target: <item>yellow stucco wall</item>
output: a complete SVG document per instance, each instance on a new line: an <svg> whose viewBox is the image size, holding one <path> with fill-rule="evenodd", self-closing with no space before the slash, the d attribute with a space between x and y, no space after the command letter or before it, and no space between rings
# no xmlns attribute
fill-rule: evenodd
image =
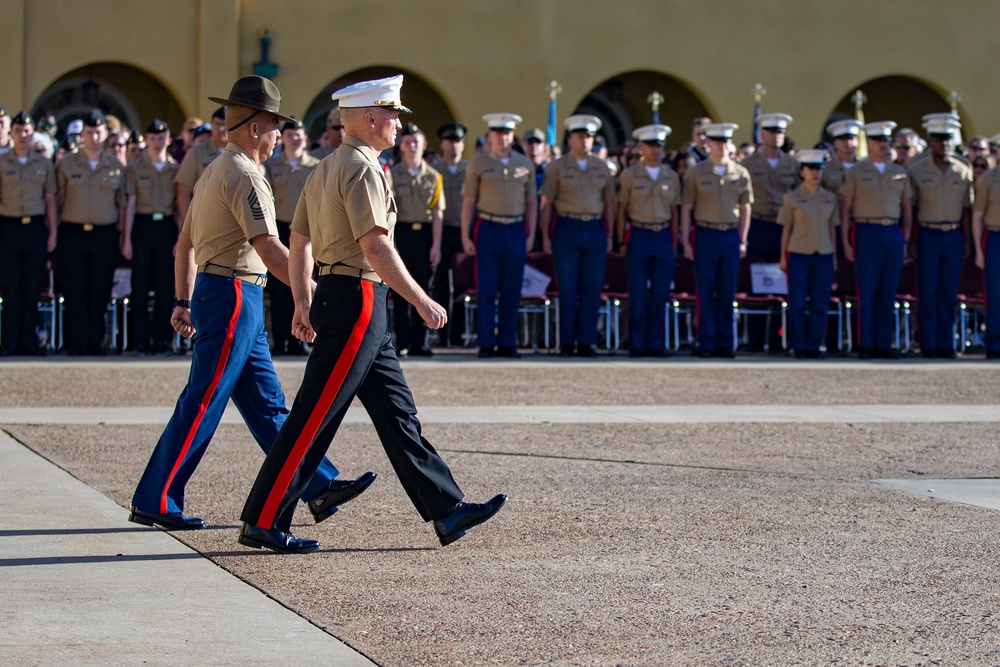
<svg viewBox="0 0 1000 667"><path fill-rule="evenodd" d="M1000 4L994 0L838 0L832 3L815 0L507 0L500 2L437 0L389 0L381 4L319 0L0 0L0 15L6 28L0 51L7 70L0 80L0 102L13 109L30 106L44 89L64 74L92 62L129 63L156 78L173 94L184 113L208 115L214 107L205 96L227 92L235 76L249 73L259 56L258 33L267 28L272 36L271 58L281 66L275 80L284 95L283 110L302 116L319 92L349 72L378 65L402 68L419 76L440 95L447 109L479 131L481 114L504 109L523 115L527 125L544 127L547 115L547 85L554 78L562 85L559 107L561 121L599 82L636 69L661 72L685 83L714 117L742 124L738 139L748 139L752 85L759 81L768 89L764 111L786 111L797 119L790 134L812 144L837 102L871 78L905 74L927 84L943 96L953 89L960 91L965 134L1000 132L1000 87L994 85L991 65L1000 57L1000 41L995 36ZM683 136L690 118L672 118L669 98L662 115ZM938 108L912 111L918 116Z"/></svg>

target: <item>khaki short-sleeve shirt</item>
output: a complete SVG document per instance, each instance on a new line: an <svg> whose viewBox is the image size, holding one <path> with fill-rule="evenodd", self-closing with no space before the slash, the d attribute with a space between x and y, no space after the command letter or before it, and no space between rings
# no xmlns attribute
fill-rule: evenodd
<svg viewBox="0 0 1000 667"><path fill-rule="evenodd" d="M246 151L236 144L229 143L221 156L210 164L202 176L203 185L196 188L188 214L184 222L183 231L191 237L194 246L196 263L200 268L209 264L232 269L240 273L264 274L268 269L249 241L260 235L277 236L273 198L270 186Z"/></svg>
<svg viewBox="0 0 1000 667"><path fill-rule="evenodd" d="M470 163L463 188L463 196L475 198L479 211L499 216L524 216L527 199L537 195L537 189L534 164L522 154L512 151L506 165L493 153L479 155Z"/></svg>
<svg viewBox="0 0 1000 667"><path fill-rule="evenodd" d="M613 176L606 163L595 157L587 156L584 169L581 169L577 161L570 153L554 161L545 168L540 195L552 201L558 215L570 217L602 215L604 210L604 202L615 199L615 184Z"/></svg>
<svg viewBox="0 0 1000 667"><path fill-rule="evenodd" d="M975 198L972 210L984 214L984 226L993 231L1000 231L1000 167L995 167L980 176L975 182Z"/></svg>
<svg viewBox="0 0 1000 667"><path fill-rule="evenodd" d="M787 248L789 252L804 254L832 254L835 249L832 239L832 229L840 225L839 204L835 194L821 187L811 194L804 186L800 186L783 197L783 204L778 214L777 224L791 228Z"/></svg>
<svg viewBox="0 0 1000 667"><path fill-rule="evenodd" d="M174 179L179 168L178 162L168 155L159 172L155 167L149 154L145 153L126 167L126 195L136 197L136 213L148 215L156 213L172 216L175 212L175 195Z"/></svg>
<svg viewBox="0 0 1000 667"><path fill-rule="evenodd" d="M267 179L271 185L274 196L276 216L279 221L291 223L298 200L306 181L314 168L319 164L319 160L308 153L304 153L298 163L293 166L288 160L287 156L282 152L264 164Z"/></svg>
<svg viewBox="0 0 1000 667"><path fill-rule="evenodd" d="M211 140L207 140L196 145L186 153L175 178L175 182L192 188L207 168L221 153Z"/></svg>
<svg viewBox="0 0 1000 667"><path fill-rule="evenodd" d="M954 158L949 157L947 170L943 173L934 163L933 158L908 163L907 168L915 198L915 205L919 221L925 223L956 223L961 220L963 209L972 205L973 197L973 173L970 167Z"/></svg>
<svg viewBox="0 0 1000 667"><path fill-rule="evenodd" d="M0 216L9 217L20 217L41 215L45 213L45 196L57 192L54 163L33 151L29 151L25 164L21 164L13 149L0 156Z"/></svg>
<svg viewBox="0 0 1000 667"><path fill-rule="evenodd" d="M76 223L103 225L117 224L119 211L126 203L124 169L120 162L112 155L102 152L96 167L92 169L85 153L82 150L76 153L68 154L57 163L56 172L58 195L63 201L61 220Z"/></svg>
<svg viewBox="0 0 1000 667"><path fill-rule="evenodd" d="M846 174L858 163L853 163L848 167L834 155L826 164L823 171L821 186L835 194L839 195L846 179Z"/></svg>
<svg viewBox="0 0 1000 667"><path fill-rule="evenodd" d="M880 173L868 158L859 162L855 167L848 171L841 195L852 200L851 214L854 219L863 218L900 218L903 199L912 199L912 190L905 168L894 163L886 163L884 173Z"/></svg>
<svg viewBox="0 0 1000 667"><path fill-rule="evenodd" d="M448 165L443 165L440 171L443 181L443 190L445 199L448 203L443 213L443 226L448 227L460 228L461 224L462 192L469 164L466 160L461 160L456 166L453 174Z"/></svg>
<svg viewBox="0 0 1000 667"><path fill-rule="evenodd" d="M364 144L355 137L348 135L341 146L331 155L321 161L307 180L295 212L291 227L292 231L310 238L315 262L326 265L341 265L364 271L374 271L356 240L377 227L386 230L391 243L396 219L396 207L386 176L378 160L378 152Z"/></svg>
<svg viewBox="0 0 1000 667"><path fill-rule="evenodd" d="M397 220L409 222L430 222L433 211L446 211L446 197L442 175L423 160L415 176L402 161L391 168L391 183L397 208Z"/></svg>
<svg viewBox="0 0 1000 667"><path fill-rule="evenodd" d="M644 164L640 161L622 172L619 178L620 184L618 200L621 205L628 207L628 215L631 220L644 223L661 223L671 220L673 208L680 203L681 193L679 175L666 164L661 164L655 182L650 176Z"/></svg>
<svg viewBox="0 0 1000 667"><path fill-rule="evenodd" d="M731 160L726 162L725 171L722 176L717 174L711 161L705 160L686 171L684 180L683 203L693 205L693 219L699 221L720 224L738 224L740 206L755 201L749 172L743 167Z"/></svg>
<svg viewBox="0 0 1000 667"><path fill-rule="evenodd" d="M774 221L782 205L786 194L802 183L799 174L799 163L795 158L779 149L776 167L772 167L763 153L759 151L744 160L742 164L750 173L754 199L751 211L752 217Z"/></svg>

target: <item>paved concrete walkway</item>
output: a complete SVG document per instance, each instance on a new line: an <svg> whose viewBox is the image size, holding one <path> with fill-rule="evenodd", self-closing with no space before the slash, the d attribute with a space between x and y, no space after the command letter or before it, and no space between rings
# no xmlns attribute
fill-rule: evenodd
<svg viewBox="0 0 1000 667"><path fill-rule="evenodd" d="M552 406L535 405L531 406L451 407L423 406L418 407L418 417L423 424L446 423L471 424L534 424L549 423L572 424L614 424L637 423L658 424L691 423L1000 423L1000 405L673 405L621 406L596 405ZM173 408L159 407L138 408L102 407L98 408L0 408L0 424L118 424L122 425L167 424ZM349 410L344 423L371 423L363 408L354 406ZM223 423L240 424L243 419L231 403L223 418Z"/></svg>
<svg viewBox="0 0 1000 667"><path fill-rule="evenodd" d="M109 664L202 665L296 664L359 667L374 664L341 642L222 569L166 533L131 524L120 506L0 432L0 469L5 474L0 490L0 572L3 602L0 606L0 665L104 665Z"/></svg>

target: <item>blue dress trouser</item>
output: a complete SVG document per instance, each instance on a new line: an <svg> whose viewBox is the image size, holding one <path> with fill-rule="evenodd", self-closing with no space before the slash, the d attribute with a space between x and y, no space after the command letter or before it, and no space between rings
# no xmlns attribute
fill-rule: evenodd
<svg viewBox="0 0 1000 667"><path fill-rule="evenodd" d="M607 233L602 220L586 221L560 216L553 227L552 250L557 279L559 298L559 328L561 345L578 344L582 346L593 346L596 340L598 318L607 258Z"/></svg>
<svg viewBox="0 0 1000 667"><path fill-rule="evenodd" d="M987 352L1000 352L1000 233L986 231L982 241L985 264L984 276L985 280L985 306L986 328L985 343Z"/></svg>
<svg viewBox="0 0 1000 667"><path fill-rule="evenodd" d="M819 352L824 339L828 311L834 273L833 262L833 255L789 253L787 262L788 272L788 330L790 346L797 352Z"/></svg>
<svg viewBox="0 0 1000 667"><path fill-rule="evenodd" d="M736 228L725 230L710 229L705 227L696 227L694 234L694 269L697 291L698 349L709 352L719 350L731 351L735 349L733 326L733 306L740 262L740 238Z"/></svg>
<svg viewBox="0 0 1000 667"><path fill-rule="evenodd" d="M954 328L959 283L964 251L963 235L960 229L945 231L921 226L917 233L917 282L919 337L922 352L949 352L954 350Z"/></svg>
<svg viewBox="0 0 1000 667"><path fill-rule="evenodd" d="M197 275L192 297L192 321L197 331L188 383L178 399L174 412L153 452L133 497L132 505L147 512L166 513L183 511L185 486L199 464L231 398L240 412L252 435L263 450L268 452L288 414L284 394L274 369L264 328L263 288L237 279L203 273ZM325 459L301 497L306 500L318 494L339 471Z"/></svg>
<svg viewBox="0 0 1000 667"><path fill-rule="evenodd" d="M669 228L656 231L632 226L628 234L626 249L626 268L629 297L629 340L631 350L664 350L665 309L673 280L676 260L673 234Z"/></svg>
<svg viewBox="0 0 1000 667"><path fill-rule="evenodd" d="M477 223L474 236L476 249L476 274L478 297L477 339L479 347L487 348L495 345L510 348L517 348L517 322L524 271L527 257L526 246L527 236L523 224L519 222L506 224L480 219ZM496 301L499 292L498 306Z"/></svg>
<svg viewBox="0 0 1000 667"><path fill-rule="evenodd" d="M858 293L859 347L863 350L890 350L894 342L894 327L895 301L904 258L905 243L902 228L898 225L885 226L858 222L853 228Z"/></svg>

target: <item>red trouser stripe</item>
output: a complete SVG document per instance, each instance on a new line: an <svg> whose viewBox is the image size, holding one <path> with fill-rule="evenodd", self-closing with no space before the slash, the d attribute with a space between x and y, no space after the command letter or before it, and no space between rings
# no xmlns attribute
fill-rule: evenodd
<svg viewBox="0 0 1000 667"><path fill-rule="evenodd" d="M361 312L317 402L292 448L268 496L257 522L258 526L270 529L273 525L275 516L295 474L320 428L341 388L345 379L355 360L370 322L373 307L374 295L373 284L366 280L361 280L363 300Z"/></svg>
<svg viewBox="0 0 1000 667"><path fill-rule="evenodd" d="M232 280L236 293L234 309L230 319L222 346L219 359L212 379L201 401L197 412L178 456L168 477L161 496L160 505L160 513L167 513L168 509L167 500L168 490L177 471L183 462L225 370L230 353L235 332L242 306L242 280Z"/></svg>

